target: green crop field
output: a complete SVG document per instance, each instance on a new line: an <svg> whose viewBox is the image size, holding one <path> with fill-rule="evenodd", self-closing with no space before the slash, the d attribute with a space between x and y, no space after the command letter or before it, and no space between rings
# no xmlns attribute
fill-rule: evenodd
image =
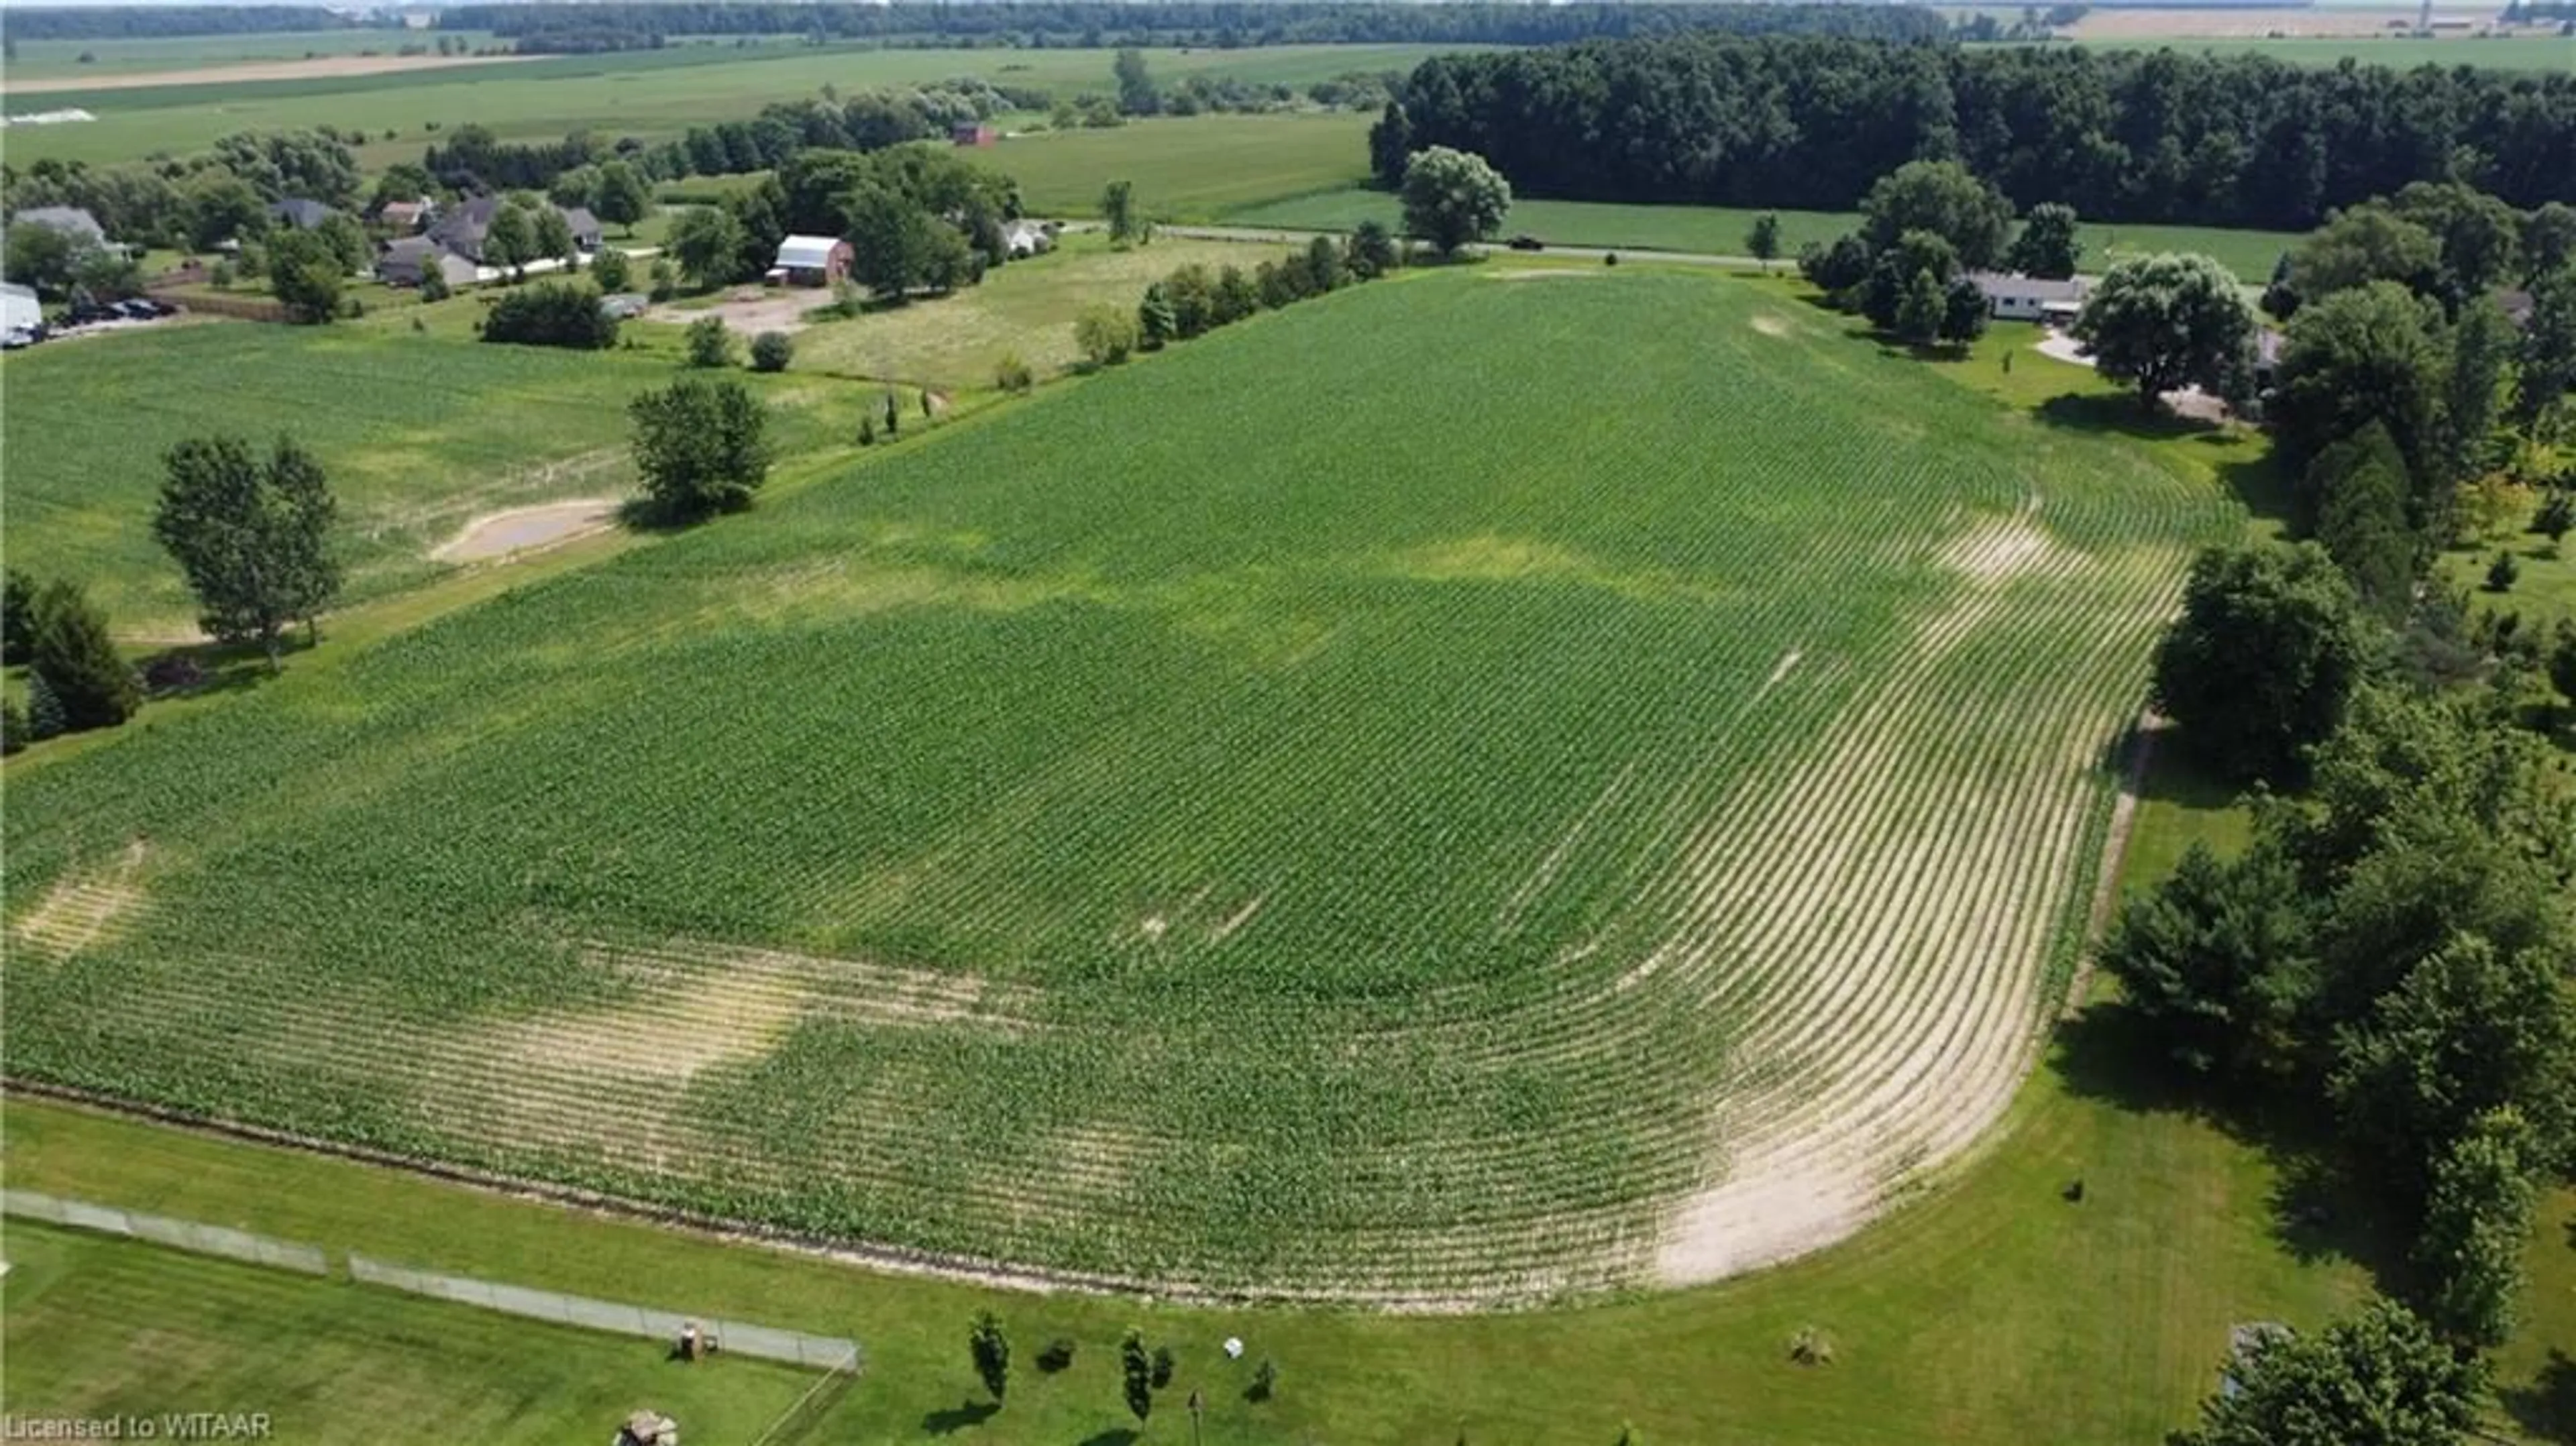
<svg viewBox="0 0 2576 1446"><path fill-rule="evenodd" d="M49 156L95 163L138 159L234 131L334 126L378 136L390 128L398 137L363 147L360 158L372 167L415 157L434 137L428 127L481 123L506 140L557 139L576 129L653 139L675 136L692 125L751 118L766 103L817 94L827 83L841 92L969 75L1064 93L1113 91L1112 50L895 49L693 46L600 56L550 57L451 69L317 79L45 93L45 107L82 106L99 116L94 122L10 130L9 150L16 166ZM1151 74L1166 82L1195 73L1301 85L1351 72L1408 71L1421 59L1451 46L1317 46L1147 51ZM1365 170L1365 117L1358 120L1345 167L1316 184L1330 186Z"/></svg>
<svg viewBox="0 0 2576 1446"><path fill-rule="evenodd" d="M1527 232L1553 244L1589 247L1620 247L1741 256L1756 210L1689 206L1648 206L1527 199L1515 201L1504 225L1505 233ZM2251 284L2267 280L2279 255L2302 239L2296 234L2221 228L2095 222L2082 227L2083 264L2089 272L2128 257L2172 250L2197 251L2212 255ZM1227 225L1292 229L1348 230L1367 218L1398 227L1401 209L1392 194L1364 189L1314 193L1228 211L1222 218ZM1782 256L1792 259L1807 242L1824 243L1861 224L1858 213L1780 211Z"/></svg>
<svg viewBox="0 0 2576 1446"><path fill-rule="evenodd" d="M982 418L713 527L536 584L255 694L11 774L8 972L13 1073L827 1234L1132 1278L1396 1301L1476 1300L1720 1274L1820 1245L1941 1170L2003 1112L2056 998L2092 881L2118 737L2190 544L2236 523L2224 496L2115 442L2014 417L1770 290L1699 276L1603 273L1525 280L1503 265L1345 292Z"/></svg>
<svg viewBox="0 0 2576 1446"><path fill-rule="evenodd" d="M1176 221L1211 221L1230 209L1304 193L1352 186L1365 179L1368 115L1338 112L1278 115L1223 115L1149 121L1112 129L1037 133L1008 140L978 157L1019 181L1026 204L1039 215L1094 214L1105 184L1116 178L1134 181L1140 203L1155 217Z"/></svg>
<svg viewBox="0 0 2576 1446"><path fill-rule="evenodd" d="M389 324L303 329L216 322L62 342L11 355L0 366L9 422L0 435L0 470L7 478L10 564L38 575L81 579L123 632L158 635L185 629L194 613L177 571L151 537L149 521L167 448L186 437L229 431L263 445L285 431L322 459L341 503L342 545L352 601L417 582L438 570L427 555L478 513L568 497L619 496L633 489L624 402L672 376L672 361L489 345ZM782 403L812 400L817 382L770 385ZM801 437L805 407L787 404L781 418L790 440ZM461 328L473 300L432 308Z"/></svg>

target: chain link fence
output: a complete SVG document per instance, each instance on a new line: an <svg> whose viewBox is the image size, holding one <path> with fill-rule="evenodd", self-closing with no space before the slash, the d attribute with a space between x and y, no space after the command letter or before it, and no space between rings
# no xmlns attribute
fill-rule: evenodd
<svg viewBox="0 0 2576 1446"><path fill-rule="evenodd" d="M861 1362L857 1342L643 1307L405 1268L351 1253L349 1263L352 1279L419 1295L587 1329L677 1342L686 1327L694 1322L703 1336L712 1336L721 1350L820 1370L855 1373Z"/></svg>
<svg viewBox="0 0 2576 1446"><path fill-rule="evenodd" d="M325 1277L331 1272L326 1254L316 1247L208 1224L101 1206L22 1189L0 1189L0 1212L69 1227L146 1241L182 1250Z"/></svg>

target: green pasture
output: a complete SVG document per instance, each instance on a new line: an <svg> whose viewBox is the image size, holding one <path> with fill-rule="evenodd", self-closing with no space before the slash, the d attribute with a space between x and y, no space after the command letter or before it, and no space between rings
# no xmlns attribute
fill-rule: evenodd
<svg viewBox="0 0 2576 1446"><path fill-rule="evenodd" d="M1122 178L1134 182L1139 203L1155 218L1179 223L1219 220L1231 209L1304 193L1351 186L1366 178L1366 135L1374 118L1353 112L1271 115L1221 115L1145 121L1107 130L1038 131L1004 140L975 159L1018 180L1027 208L1039 215L1093 215L1107 182Z"/></svg>
<svg viewBox="0 0 2576 1446"><path fill-rule="evenodd" d="M1652 206L1525 199L1514 202L1503 228L1505 235L1528 233L1552 244L1586 247L1623 247L1732 256L1746 255L1746 235L1759 210L1692 206ZM2120 259L2170 250L2200 251L2212 255L2251 284L2267 280L2278 256L2301 238L2293 234L2219 228L2093 222L2082 227L2083 268L2095 272ZM1347 231L1368 218L1401 229L1401 208L1392 193L1363 189L1313 193L1227 211L1221 218L1228 225ZM1806 243L1824 244L1861 224L1858 213L1780 211L1782 257L1791 263Z"/></svg>
<svg viewBox="0 0 2576 1446"><path fill-rule="evenodd" d="M1286 248L1165 237L1143 247L1115 251L1098 232L1067 233L1056 252L991 270L981 284L946 297L870 309L857 318L822 322L797 333L797 370L870 378L897 378L953 394L992 390L998 363L1015 354L1042 379L1070 368L1080 360L1072 325L1085 308L1099 303L1131 311L1147 285L1185 264L1236 265L1248 273L1261 262L1287 254Z"/></svg>
<svg viewBox="0 0 2576 1446"><path fill-rule="evenodd" d="M1895 1049L1925 1048L1851 1149L1862 1199L1926 1184L2010 1098L2012 1055L2063 980L2108 805L2104 752L2131 711L2190 542L2232 524L2223 493L2097 437L1971 405L1935 370L1844 338L1840 319L1717 277L1589 272L1523 281L1503 265L1406 279L1318 300L977 420L734 519L508 595L367 653L12 778L11 1067L33 1077L843 1236L1079 1270L1391 1300L1527 1298L1663 1278L1680 1205L1718 1182L1728 1150L1836 1136ZM1819 893L1808 855L1842 858L1851 893ZM1901 906L1916 895L1981 901L1974 917ZM1705 1127L1720 1100L1741 1111L1724 1141ZM1798 1061L1747 1075L1739 1049Z"/></svg>
<svg viewBox="0 0 2576 1446"><path fill-rule="evenodd" d="M431 1421L444 1439L523 1444L605 1440L632 1411L646 1407L674 1417L688 1438L719 1443L750 1443L817 1385L819 1375L748 1359L726 1358L694 1365L668 1361L668 1343L556 1327L335 1279L318 1279L15 1220L8 1223L8 1274L0 1280L0 1367L13 1418L159 1418L171 1411L266 1414L276 1443L365 1441ZM807 1428L773 1438L772 1446L840 1439L827 1414ZM626 1301L663 1283L648 1277L624 1281Z"/></svg>
<svg viewBox="0 0 2576 1446"><path fill-rule="evenodd" d="M684 47L596 56L548 57L464 68L324 79L66 92L45 96L45 107L81 106L100 117L92 123L12 129L9 140L14 165L50 156L101 163L181 151L232 131L334 126L380 137L389 129L398 134L363 147L360 158L372 167L418 156L437 128L478 122L508 140L557 139L576 129L653 140L675 136L694 125L749 119L766 103L818 94L827 84L844 94L875 86L928 82L965 75L1064 93L1113 92L1113 50L919 49ZM1163 82L1196 73L1300 85L1354 71L1405 71L1443 47L1313 45L1230 50L1149 50L1150 71ZM1346 168L1318 184L1331 184L1365 170L1364 144L1354 138Z"/></svg>
<svg viewBox="0 0 2576 1446"><path fill-rule="evenodd" d="M470 297L365 323L305 329L222 321L60 341L0 361L9 419L0 443L8 490L10 564L39 576L79 578L123 633L160 635L186 631L193 613L178 573L149 534L164 452L183 438L227 431L261 444L290 433L321 457L341 504L341 543L353 601L416 583L439 570L427 555L478 513L564 498L624 495L634 487L623 405L634 394L676 375L674 358L576 353L475 343L467 330L481 303ZM768 385L788 444L798 445L819 384L792 379ZM414 314L437 323L426 333L411 330Z"/></svg>

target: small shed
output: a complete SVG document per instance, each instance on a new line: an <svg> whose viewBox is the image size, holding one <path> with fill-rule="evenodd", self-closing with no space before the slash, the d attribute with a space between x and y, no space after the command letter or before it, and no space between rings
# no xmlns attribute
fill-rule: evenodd
<svg viewBox="0 0 2576 1446"><path fill-rule="evenodd" d="M827 286L846 278L853 257L852 246L845 240L829 236L789 235L781 242L771 273L789 284L804 286Z"/></svg>
<svg viewBox="0 0 2576 1446"><path fill-rule="evenodd" d="M2054 279L2034 278L2012 273L1972 272L1969 278L1985 296L1992 316L2000 320L2070 322L2080 312L2088 290L2082 278Z"/></svg>
<svg viewBox="0 0 2576 1446"><path fill-rule="evenodd" d="M979 122L954 124L951 128L951 140L954 145L964 147L987 147L996 143L997 133L992 126Z"/></svg>

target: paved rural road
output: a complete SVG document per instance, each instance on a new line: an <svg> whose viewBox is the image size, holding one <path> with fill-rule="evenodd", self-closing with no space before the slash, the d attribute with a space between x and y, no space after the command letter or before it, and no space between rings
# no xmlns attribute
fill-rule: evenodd
<svg viewBox="0 0 2576 1446"><path fill-rule="evenodd" d="M1549 245L1544 251L1526 254L1599 260L1610 253L1645 260L1757 271L1764 264L1754 257L1666 251L1638 247L1616 248L1582 247ZM1319 235L1338 238L1345 233L1239 227L1156 224L1156 233L1185 238L1254 242L1304 243ZM1471 254L1506 257L1520 254L1503 245L1488 244L1466 248Z"/></svg>

